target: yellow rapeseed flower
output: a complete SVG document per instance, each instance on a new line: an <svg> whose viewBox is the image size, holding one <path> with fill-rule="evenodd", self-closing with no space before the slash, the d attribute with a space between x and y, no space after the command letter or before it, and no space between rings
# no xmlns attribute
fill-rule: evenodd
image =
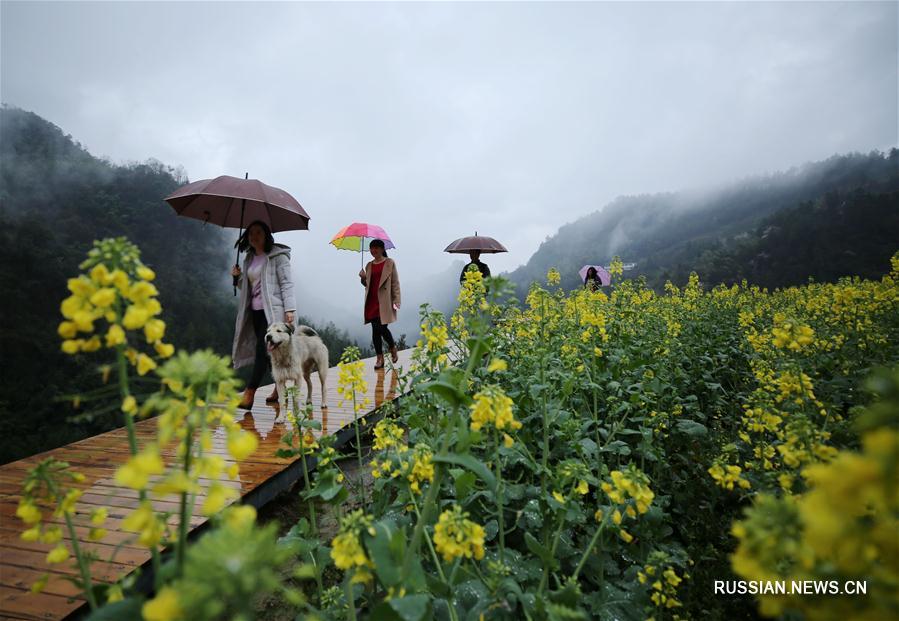
<svg viewBox="0 0 899 621"><path fill-rule="evenodd" d="M106 287L104 287L92 294L89 299L90 303L99 308L106 308L110 306L115 302L116 296L115 289Z"/></svg>
<svg viewBox="0 0 899 621"><path fill-rule="evenodd" d="M164 532L164 526L154 511L149 501L142 501L137 509L136 509L123 520L121 524L122 529L128 532L139 533L138 541L146 547L151 548L155 547L161 539Z"/></svg>
<svg viewBox="0 0 899 621"><path fill-rule="evenodd" d="M437 550L443 557L446 562L451 562L460 557L479 560L484 556L484 541L485 533L484 528L468 519L468 514L463 512L459 505L454 505L451 509L444 511L440 516L434 532L433 540Z"/></svg>
<svg viewBox="0 0 899 621"><path fill-rule="evenodd" d="M206 497L202 506L202 511L203 515L210 516L217 514L226 506L229 501L239 497L239 493L232 488L221 485L217 483L213 483L208 489Z"/></svg>
<svg viewBox="0 0 899 621"><path fill-rule="evenodd" d="M140 353L137 358L137 363L136 365L138 374L142 376L154 369L157 368L157 364L154 360L144 353Z"/></svg>
<svg viewBox="0 0 899 621"><path fill-rule="evenodd" d="M488 385L474 396L474 403L470 406L471 414L471 429L477 431L486 425L492 424L497 429L502 430L506 429L515 430L521 428L521 423L515 419L512 411L513 401L498 386Z"/></svg>
<svg viewBox="0 0 899 621"><path fill-rule="evenodd" d="M154 318L149 320L148 320L144 326L144 331L146 339L148 343L154 343L163 338L166 328L165 322L159 319Z"/></svg>
<svg viewBox="0 0 899 621"><path fill-rule="evenodd" d="M150 445L141 452L133 456L122 466L117 469L114 480L119 484L137 490L145 489L151 475L163 474L164 464L155 445Z"/></svg>
<svg viewBox="0 0 899 621"><path fill-rule="evenodd" d="M186 618L185 613L181 605L178 593L174 588L166 586L161 588L155 597L145 603L142 607L142 616L145 621L174 621Z"/></svg>
<svg viewBox="0 0 899 621"><path fill-rule="evenodd" d="M49 564L57 564L65 562L70 556L69 550L64 545L60 544L51 550L46 557L46 562Z"/></svg>
<svg viewBox="0 0 899 621"><path fill-rule="evenodd" d="M155 272L151 269L145 266L141 265L136 270L138 277L146 281L151 281L155 279Z"/></svg>
<svg viewBox="0 0 899 621"><path fill-rule="evenodd" d="M17 516L28 525L32 525L40 522L42 517L41 512L31 501L25 500L20 500L20 501L16 511Z"/></svg>
<svg viewBox="0 0 899 621"><path fill-rule="evenodd" d="M258 447L258 437L252 433L240 430L235 432L228 433L227 446L228 451L236 461L242 461L255 452Z"/></svg>
<svg viewBox="0 0 899 621"><path fill-rule="evenodd" d="M497 358L493 358L488 366L487 371L491 373L495 372L506 371L508 368L507 361Z"/></svg>
<svg viewBox="0 0 899 621"><path fill-rule="evenodd" d="M156 342L154 345L154 348L157 354L162 358L167 358L171 357L174 353L174 349L175 349L173 345L160 342Z"/></svg>
<svg viewBox="0 0 899 621"><path fill-rule="evenodd" d="M125 328L129 330L134 330L142 328L150 318L151 315L146 306L132 304L127 307L122 323Z"/></svg>

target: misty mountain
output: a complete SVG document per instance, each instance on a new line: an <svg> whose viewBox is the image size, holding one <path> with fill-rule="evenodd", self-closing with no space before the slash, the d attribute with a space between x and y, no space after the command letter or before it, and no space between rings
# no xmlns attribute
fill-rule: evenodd
<svg viewBox="0 0 899 621"><path fill-rule="evenodd" d="M899 229L896 224L899 183L899 150L893 149L888 153L848 154L707 190L619 197L604 208L561 227L557 234L547 239L527 263L508 275L523 296L531 282L543 279L550 266L562 271L562 285L568 289L582 285L576 272L587 263L607 264L618 254L624 262L637 264L628 277L645 276L650 287L661 287L668 278L680 285L694 269L706 285L735 282L744 277L760 285L781 286L805 282L809 277L829 281L844 275L879 276L888 270L889 258L899 247Z"/></svg>

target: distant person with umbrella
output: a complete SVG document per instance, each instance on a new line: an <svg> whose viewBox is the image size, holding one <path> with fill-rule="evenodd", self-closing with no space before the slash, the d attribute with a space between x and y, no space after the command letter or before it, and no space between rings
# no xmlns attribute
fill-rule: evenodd
<svg viewBox="0 0 899 621"><path fill-rule="evenodd" d="M584 280L584 289L589 288L593 292L600 290L602 283L595 267L590 265Z"/></svg>
<svg viewBox="0 0 899 621"><path fill-rule="evenodd" d="M250 224L235 245L239 252L245 252L244 269L236 265L232 268L231 275L236 278L240 292L233 347L234 361L246 358L245 352L254 351L252 373L239 407L251 410L255 394L270 366L265 339L268 324L277 322L294 323L296 307L290 261L290 248L285 245L275 243L269 226L260 219ZM276 387L265 402L278 402L278 395Z"/></svg>
<svg viewBox="0 0 899 621"><path fill-rule="evenodd" d="M592 292L600 291L602 286L609 286L611 282L611 277L608 271L600 265L585 265L579 271L579 277L583 280L585 289L589 289Z"/></svg>
<svg viewBox="0 0 899 621"><path fill-rule="evenodd" d="M444 252L460 254L468 254L470 258L470 262L464 266L460 275L460 285L464 282L465 273L474 266L479 270L484 278L490 277L491 273L489 267L484 263L479 260L482 253L492 253L507 252L507 250L503 245L493 238L484 236L478 236L476 231L475 236L457 239L445 248Z"/></svg>
<svg viewBox="0 0 899 621"><path fill-rule="evenodd" d="M470 250L469 252L470 262L463 267L459 280L461 285L464 281L465 273L473 266L477 268L481 273L483 278L490 277L491 273L488 265L480 261L481 250Z"/></svg>
<svg viewBox="0 0 899 621"><path fill-rule="evenodd" d="M372 328L372 340L377 355L375 369L382 369L384 365L382 338L387 343L392 362L396 363L398 359L397 346L387 325L397 320L396 311L400 309L401 299L400 283L395 262L387 256L384 240L374 238L369 244L369 250L373 258L359 273L361 283L365 288L364 323L370 323Z"/></svg>

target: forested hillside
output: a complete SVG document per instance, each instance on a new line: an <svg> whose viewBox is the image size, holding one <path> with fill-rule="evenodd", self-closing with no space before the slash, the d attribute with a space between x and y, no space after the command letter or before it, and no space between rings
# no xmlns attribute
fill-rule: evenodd
<svg viewBox="0 0 899 621"><path fill-rule="evenodd" d="M530 283L543 277L550 266L562 271L564 287L579 286L577 270L586 263L608 263L614 255L637 265L630 276L645 275L650 286L660 288L668 278L682 285L691 270L696 270L705 285L736 281L744 277L755 283L776 286L805 283L809 277L822 281L846 275L876 276L885 272L899 239L896 194L899 190L899 152L841 155L772 175L752 178L713 190L620 197L601 210L561 227L556 235L546 240L527 263L510 274L522 296Z"/></svg>
<svg viewBox="0 0 899 621"><path fill-rule="evenodd" d="M115 409L90 420L71 421L71 416L105 408L103 403L86 402L79 410L56 400L80 387L83 391L99 385L100 377L94 362L62 354L56 328L60 320L59 303L68 294L66 285L96 238L126 236L141 248L143 261L155 270L167 328L166 341L185 349L211 348L220 354L230 354L236 306L227 272L233 260L233 242L237 232L178 217L161 199L187 180L183 174L156 161L121 166L96 158L57 127L31 112L5 107L0 112L0 285L2 292L0 332L0 464L120 425ZM349 341L345 333L331 325L322 329L335 357Z"/></svg>

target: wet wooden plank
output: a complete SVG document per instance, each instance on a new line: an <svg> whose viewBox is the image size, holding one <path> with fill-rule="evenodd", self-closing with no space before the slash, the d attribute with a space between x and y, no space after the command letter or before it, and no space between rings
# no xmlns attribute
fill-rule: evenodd
<svg viewBox="0 0 899 621"><path fill-rule="evenodd" d="M16 619L51 620L64 618L86 603L83 601L61 596L42 593L37 594L4 586L0 586L0 614Z"/></svg>
<svg viewBox="0 0 899 621"><path fill-rule="evenodd" d="M70 485L84 491L72 519L80 546L96 552L100 558L92 566L92 575L97 581L114 582L149 561L150 553L136 542L136 534L121 530L122 521L138 504L139 492L116 485L115 472L130 456L127 431L121 428L0 466L0 619L63 619L85 606L79 590L64 578L77 572L70 562L49 566L44 560L52 545L22 541L19 536L24 527L14 513L21 497L21 485L29 469L50 456L69 463L73 469L85 475L85 482ZM251 412L238 411L235 420L245 429L256 434L259 440L259 450L240 465L240 475L234 481L222 476L219 483L239 491L241 498L284 484L283 476L298 460L274 457L275 450L284 446L280 440L286 430L284 423L276 423L277 408L264 402L272 386L259 388ZM337 391L338 368L331 368L325 392L328 408L320 408L321 392L317 378L313 378L313 417L322 424L322 431L314 435L336 434L353 422L352 403L341 404ZM399 373L373 370L374 357L364 361L366 377L370 412L396 396ZM105 524L108 534L102 542L88 542L91 509L108 507L109 516ZM156 439L157 422L154 418L137 421L135 433L139 448ZM225 432L220 428L213 431L211 454L221 455L227 466L234 462L227 453ZM177 511L180 506L180 497L171 495L151 502L159 509ZM204 498L201 493L196 499L191 525L192 530L209 521L199 513ZM44 593L30 594L30 585L47 571L51 576ZM176 447L172 444L160 450L167 465L176 459ZM399 368L410 368L412 349L400 352ZM65 521L45 511L45 522L65 527ZM170 526L177 523L177 514L168 519ZM68 531L64 528L64 542L68 542ZM213 481L202 479L204 487Z"/></svg>

